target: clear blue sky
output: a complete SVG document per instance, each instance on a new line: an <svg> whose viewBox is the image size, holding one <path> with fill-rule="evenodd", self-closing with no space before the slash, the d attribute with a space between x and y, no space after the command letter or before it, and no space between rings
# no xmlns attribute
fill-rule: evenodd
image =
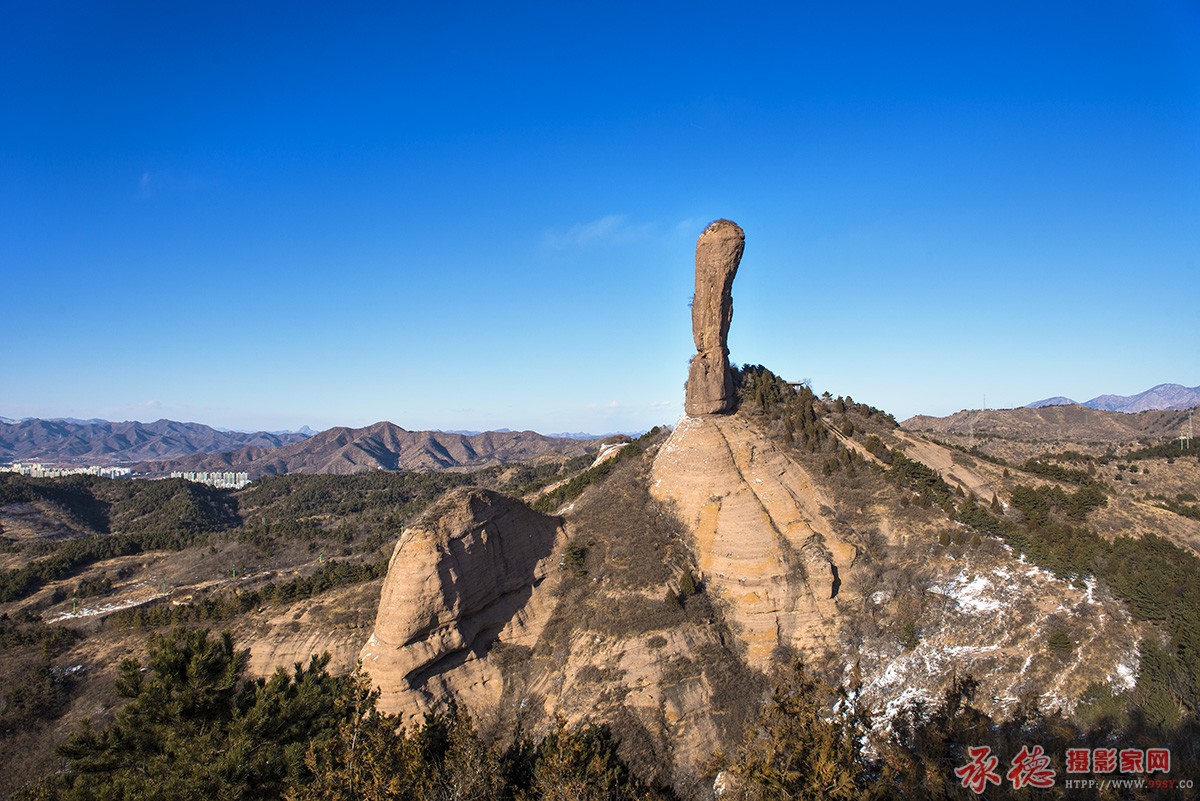
<svg viewBox="0 0 1200 801"><path fill-rule="evenodd" d="M237 429L354 426L386 419L409 428L533 428L544 432L634 430L678 419L691 344L689 314L695 238L707 222L722 215L742 224L749 240L734 291L731 357L906 415L1023 404L1045 396L1136 392L1165 381L1200 385L1200 12L1194 2L1025 2L701 4L431 3L330 4L41 1L0 6L0 302L6 332L0 354L0 415L194 420Z"/></svg>

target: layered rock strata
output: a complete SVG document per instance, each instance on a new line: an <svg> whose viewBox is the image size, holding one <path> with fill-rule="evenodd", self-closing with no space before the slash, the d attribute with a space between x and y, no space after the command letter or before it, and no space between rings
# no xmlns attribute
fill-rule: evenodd
<svg viewBox="0 0 1200 801"><path fill-rule="evenodd" d="M710 592L723 599L729 622L745 645L747 662L754 668L768 669L778 648L816 652L836 642L838 610L836 601L849 593L842 590L857 556L857 549L840 535L837 523L827 515L831 503L802 467L738 416L690 418L685 416L657 455L652 469L652 494L672 504L694 535L696 558Z"/></svg>
<svg viewBox="0 0 1200 801"><path fill-rule="evenodd" d="M421 712L426 704L452 694L444 684L449 671L455 674L453 695L464 701L488 704L497 701L503 684L497 671L483 659L501 637L506 643L532 645L540 626L533 622L547 611L530 602L536 588L547 578L564 535L559 520L538 513L513 498L478 488L463 488L447 494L403 533L394 550L380 599L374 632L361 652L363 667L381 689L380 709L412 716Z"/></svg>
<svg viewBox="0 0 1200 801"><path fill-rule="evenodd" d="M698 352L691 360L686 390L685 411L690 416L728 412L735 407L734 388L728 360L727 338L733 311L731 289L744 248L744 232L737 224L721 218L709 225L697 240L695 287L692 309L693 338Z"/></svg>

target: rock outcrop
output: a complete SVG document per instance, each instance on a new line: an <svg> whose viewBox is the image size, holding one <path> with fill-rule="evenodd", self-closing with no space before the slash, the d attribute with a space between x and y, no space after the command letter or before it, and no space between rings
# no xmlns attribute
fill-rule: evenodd
<svg viewBox="0 0 1200 801"><path fill-rule="evenodd" d="M696 560L712 593L723 600L729 621L746 647L746 659L752 667L767 671L778 648L814 653L834 644L839 623L838 603L852 593L840 588L851 577L858 550L840 535L838 524L827 515L832 503L802 467L739 416L683 418L654 461L652 494L672 504L694 535Z"/></svg>
<svg viewBox="0 0 1200 801"><path fill-rule="evenodd" d="M335 589L285 605L263 607L243 628L232 630L236 640L249 644L250 654L247 670L251 676L268 678L281 668L289 672L295 663L306 663L312 655L326 654L330 655L329 670L336 674L349 673L353 668L372 629L382 581L378 580Z"/></svg>
<svg viewBox="0 0 1200 801"><path fill-rule="evenodd" d="M455 672L453 696L484 705L498 701L502 683L497 671L482 659L501 637L506 643L521 644L537 608L528 601L548 574L564 535L558 519L539 514L513 498L479 488L463 488L449 493L403 533L395 548L381 594L374 632L361 652L364 668L382 690L381 710L415 716L431 701L441 700L451 694L444 683L447 672Z"/></svg>
<svg viewBox="0 0 1200 801"><path fill-rule="evenodd" d="M454 700L497 731L544 733L560 718L575 726L586 721L610 723L619 731L624 755L638 764L640 773L678 784L696 781L709 757L743 731L758 705L766 681L743 663L739 641L703 595L681 602L670 594L694 562L678 521L650 497L648 472L653 454L665 438L664 431L639 456L617 460L607 478L562 509L563 518L540 515L517 500L478 488L450 491L402 534L382 589L375 630L362 650L363 666L381 692L379 708L412 723L434 705Z"/></svg>
<svg viewBox="0 0 1200 801"><path fill-rule="evenodd" d="M693 323L696 348L687 389L687 413L675 428L599 454L613 466L550 518L498 493L470 487L451 491L401 535L384 582L374 633L361 651L364 667L381 690L380 708L411 721L438 702L455 700L497 730L542 734L557 721L609 723L618 734L623 755L641 776L671 783L683 797L702 797L713 785L711 754L735 748L763 702L773 670L797 656L831 676L860 674L864 701L886 717L910 701L936 699L956 665L988 678L984 686L998 709L1031 690L1064 705L1095 680L1125 689L1136 672L1138 634L1116 604L1091 583L1080 589L1019 561L997 541L940 548L938 533L968 534L937 509L906 503L878 457L827 419L813 418L831 437L806 449L763 409L735 407L726 343L732 310L730 290L745 238L736 224L718 219L699 238ZM969 471L954 452L875 422L887 444L946 471L947 479L986 498L998 480L1000 467L981 463ZM1069 628L1077 659L1066 665L1046 646L1054 628ZM830 464L855 461L857 472L834 476Z"/></svg>
<svg viewBox="0 0 1200 801"><path fill-rule="evenodd" d="M737 224L721 218L709 225L697 240L695 287L692 309L693 336L697 351L690 364L686 390L685 409L689 416L730 412L735 406L734 388L728 360L727 338L733 310L731 288L744 248L744 232Z"/></svg>

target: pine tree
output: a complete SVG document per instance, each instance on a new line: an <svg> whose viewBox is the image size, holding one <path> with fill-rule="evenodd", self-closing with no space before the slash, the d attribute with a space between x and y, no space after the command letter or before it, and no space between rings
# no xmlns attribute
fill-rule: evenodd
<svg viewBox="0 0 1200 801"><path fill-rule="evenodd" d="M1060 654L1065 654L1070 652L1074 646L1066 632L1057 627L1049 636L1047 642L1048 647L1054 652Z"/></svg>
<svg viewBox="0 0 1200 801"><path fill-rule="evenodd" d="M678 596L681 604L688 598L694 595L699 591L693 574L690 568L685 570L681 577L679 583L679 591Z"/></svg>
<svg viewBox="0 0 1200 801"><path fill-rule="evenodd" d="M843 694L832 718L827 703L828 690L807 675L802 665L797 664L791 677L777 688L770 702L760 715L757 734L749 740L729 770L736 778L740 798L792 798L859 799L869 796L869 777L860 751L868 727L868 719L853 700Z"/></svg>

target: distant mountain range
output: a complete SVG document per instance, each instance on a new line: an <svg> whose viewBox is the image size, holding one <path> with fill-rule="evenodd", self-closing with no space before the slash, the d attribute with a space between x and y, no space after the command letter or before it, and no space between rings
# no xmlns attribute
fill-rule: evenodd
<svg viewBox="0 0 1200 801"><path fill-rule="evenodd" d="M45 418L45 420L52 422L62 422L81 425L92 424L101 424L110 422L99 418L81 419L68 417L62 418ZM40 418L27 417L16 419L0 416L0 424L14 424L36 420Z"/></svg>
<svg viewBox="0 0 1200 801"><path fill-rule="evenodd" d="M581 440L591 440L617 436L623 436L638 437L646 431L638 431L636 432L610 432L603 434L594 434L586 432L552 432L544 435L551 438ZM438 430L443 433L463 434L469 436L486 433L479 430ZM508 433L513 430L506 428L492 429L492 433Z"/></svg>
<svg viewBox="0 0 1200 801"><path fill-rule="evenodd" d="M586 435L575 437L548 436L530 431L451 432L435 431L410 431L386 421L362 428L337 427L317 433L306 427L300 432L244 432L216 429L203 424L161 420L151 423L28 418L18 421L0 417L0 462L39 462L68 465L125 465L140 473L163 474L175 471L246 471L254 477L295 472L345 474L376 470L432 470L486 466L531 460L547 454L576 456L594 453L605 438Z"/></svg>
<svg viewBox="0 0 1200 801"><path fill-rule="evenodd" d="M480 467L529 460L549 454L579 456L596 452L599 442L550 437L530 431L484 432L472 435L438 431L409 431L388 421L357 429L336 427L295 443L275 448L252 445L220 454L198 453L181 459L149 462L136 466L137 471L152 473L179 471L246 471L254 478L265 475L292 473L348 474L378 470L438 470L462 467Z"/></svg>
<svg viewBox="0 0 1200 801"><path fill-rule="evenodd" d="M1066 397L1058 396L1029 403L1025 408L1040 408L1049 406L1078 405L1099 410L1132 413L1154 410L1181 410L1200 406L1200 386L1190 388L1177 384L1168 383L1158 385L1136 395L1126 396L1106 394L1081 403Z"/></svg>
<svg viewBox="0 0 1200 801"><path fill-rule="evenodd" d="M1156 441L1176 436L1189 417L1183 410L1152 410L1134 413L1120 413L1087 407L1077 404L1052 404L1035 408L1025 407L1014 409L964 410L942 418L918 415L901 422L904 428L911 431L968 435L991 435L1010 439L1033 440L1065 439L1069 441L1126 443L1137 440Z"/></svg>
<svg viewBox="0 0 1200 801"><path fill-rule="evenodd" d="M306 434L292 432L278 433L221 431L203 424L161 420L152 423L93 420L47 420L32 418L15 421L5 418L0 423L0 461L36 461L60 464L90 464L113 465L153 460L174 459L198 453L215 453L249 447L275 448L303 441Z"/></svg>

